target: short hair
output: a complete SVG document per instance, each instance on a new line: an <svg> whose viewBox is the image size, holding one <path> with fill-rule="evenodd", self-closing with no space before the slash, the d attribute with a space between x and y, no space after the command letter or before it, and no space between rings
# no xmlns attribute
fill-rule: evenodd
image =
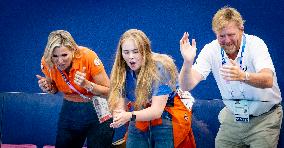
<svg viewBox="0 0 284 148"><path fill-rule="evenodd" d="M245 20L244 21L241 15L236 9L231 7L225 6L217 11L213 18L212 23L212 30L216 33L217 33L222 29L229 23L233 21L239 26L237 27L243 28Z"/></svg>

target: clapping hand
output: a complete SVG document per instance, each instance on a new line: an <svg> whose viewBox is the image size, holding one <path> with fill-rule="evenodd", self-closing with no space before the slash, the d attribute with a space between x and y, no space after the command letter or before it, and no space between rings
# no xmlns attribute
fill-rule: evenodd
<svg viewBox="0 0 284 148"><path fill-rule="evenodd" d="M126 112L125 110L121 109L117 110L114 110L113 117L113 123L110 124L110 127L114 128L118 128L123 125L130 120L131 116L132 116L131 112Z"/></svg>
<svg viewBox="0 0 284 148"><path fill-rule="evenodd" d="M220 74L223 78L224 80L233 81L240 81L244 80L245 75L244 71L242 71L235 61L230 59L229 64L223 65L223 66L220 70Z"/></svg>
<svg viewBox="0 0 284 148"><path fill-rule="evenodd" d="M189 36L188 32L185 32L183 35L183 36L180 41L180 51L185 62L189 62L189 63L193 64L194 59L196 55L196 44L195 39L192 39L192 44L190 44L189 40Z"/></svg>

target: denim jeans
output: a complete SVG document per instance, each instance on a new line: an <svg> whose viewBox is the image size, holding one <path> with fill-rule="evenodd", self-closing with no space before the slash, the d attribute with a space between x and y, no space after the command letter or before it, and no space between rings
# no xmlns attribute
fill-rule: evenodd
<svg viewBox="0 0 284 148"><path fill-rule="evenodd" d="M56 148L81 148L84 144L86 137L87 139L87 148L110 148L112 141L113 129L109 126L112 121L112 119L100 124L96 113L93 106L92 102L73 102L64 100L59 117L57 130L56 143Z"/></svg>
<svg viewBox="0 0 284 148"><path fill-rule="evenodd" d="M171 121L167 119L163 119L162 124L160 125L154 126L150 126L148 131L147 132L143 132L141 131L135 127L135 122L130 122L128 129L128 137L126 143L126 147L129 148L173 148L174 146L173 134L172 121Z"/></svg>

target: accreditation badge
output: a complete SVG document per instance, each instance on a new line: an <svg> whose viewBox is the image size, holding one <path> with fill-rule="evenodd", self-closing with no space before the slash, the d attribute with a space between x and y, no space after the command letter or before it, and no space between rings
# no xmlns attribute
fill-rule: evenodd
<svg viewBox="0 0 284 148"><path fill-rule="evenodd" d="M249 121L249 108L248 101L246 100L238 100L240 101L235 101L234 105L234 109L235 121L236 122L248 123Z"/></svg>
<svg viewBox="0 0 284 148"><path fill-rule="evenodd" d="M108 103L106 99L98 96L95 96L92 98L94 107L100 122L101 123L105 122L106 121L111 118L112 118L112 116L109 110Z"/></svg>

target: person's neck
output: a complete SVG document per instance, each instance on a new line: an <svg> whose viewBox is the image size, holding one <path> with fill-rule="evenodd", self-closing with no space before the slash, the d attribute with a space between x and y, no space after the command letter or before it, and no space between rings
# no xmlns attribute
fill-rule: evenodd
<svg viewBox="0 0 284 148"><path fill-rule="evenodd" d="M135 75L136 79L137 79L140 71L140 67L138 70L134 71L133 71Z"/></svg>
<svg viewBox="0 0 284 148"><path fill-rule="evenodd" d="M238 54L238 49L237 51L231 54L227 54L228 58L234 60L235 60Z"/></svg>
<svg viewBox="0 0 284 148"><path fill-rule="evenodd" d="M136 76L136 78L139 74L140 70L138 71L134 71L134 72Z"/></svg>
<svg viewBox="0 0 284 148"><path fill-rule="evenodd" d="M68 75L72 66L72 61L71 63L65 70L65 71Z"/></svg>

